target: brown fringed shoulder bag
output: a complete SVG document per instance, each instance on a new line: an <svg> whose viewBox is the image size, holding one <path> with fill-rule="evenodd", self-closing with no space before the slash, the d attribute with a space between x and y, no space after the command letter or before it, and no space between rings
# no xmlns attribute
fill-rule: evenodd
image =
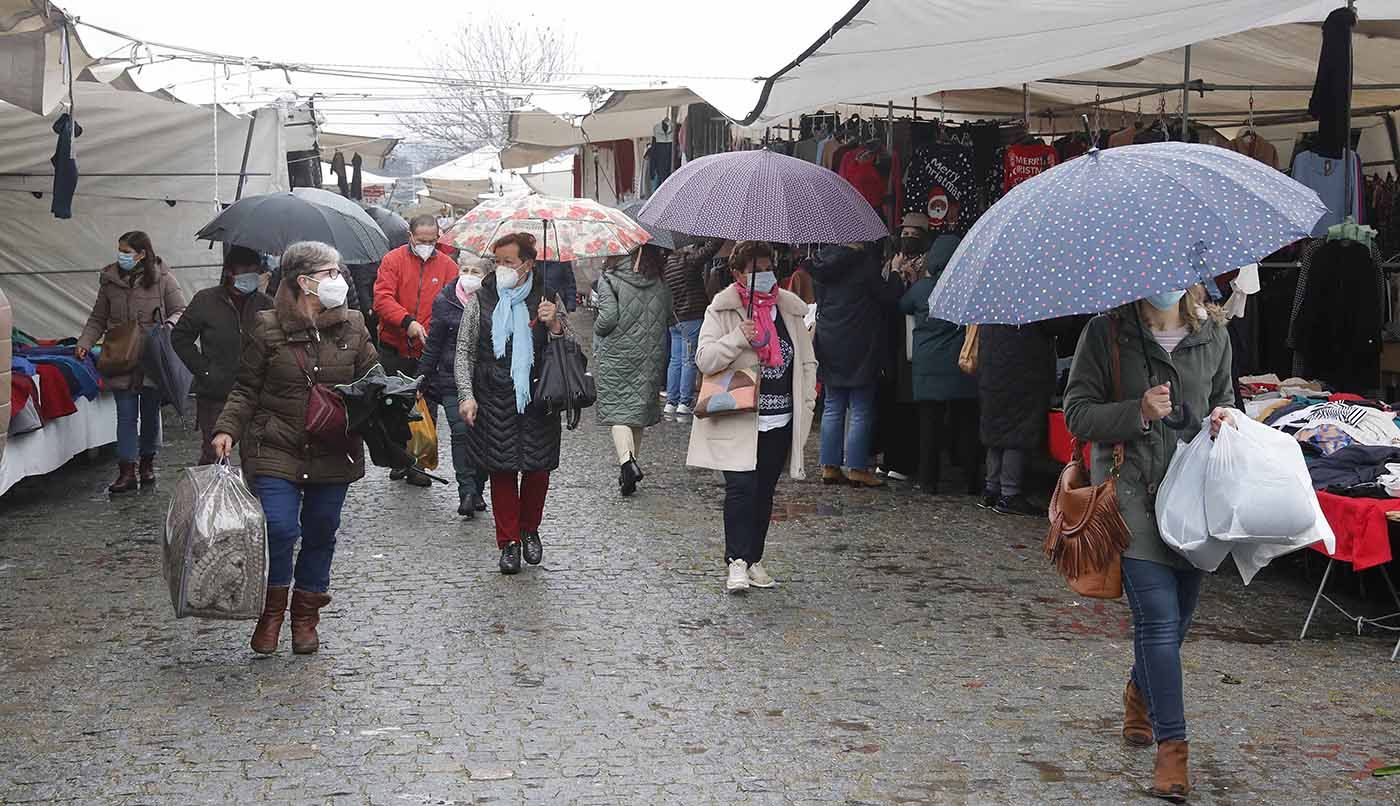
<svg viewBox="0 0 1400 806"><path fill-rule="evenodd" d="M1108 478L1100 485L1092 485L1083 458L1083 446L1078 437L1073 437L1071 447L1073 455L1060 475L1049 506L1049 530L1044 543L1045 554L1077 594L1091 598L1116 599L1122 596L1121 559L1130 542L1131 534L1120 513L1116 486L1125 455L1123 443L1115 444L1113 467ZM1121 362L1116 320L1109 317L1109 332L1111 367L1115 401L1122 399Z"/></svg>

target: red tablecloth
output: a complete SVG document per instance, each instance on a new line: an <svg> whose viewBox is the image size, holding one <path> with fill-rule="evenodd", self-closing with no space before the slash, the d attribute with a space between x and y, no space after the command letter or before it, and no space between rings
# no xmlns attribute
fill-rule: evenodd
<svg viewBox="0 0 1400 806"><path fill-rule="evenodd" d="M1388 563L1392 560L1387 512L1400 510L1400 499L1357 499L1334 495L1319 491L1317 495L1321 508L1336 536L1336 553L1331 555L1333 559L1348 562L1358 571ZM1320 542L1310 547L1325 554L1325 548Z"/></svg>
<svg viewBox="0 0 1400 806"><path fill-rule="evenodd" d="M1358 571L1382 565L1391 561L1392 556L1386 512L1400 510L1400 500L1356 499L1319 492L1318 497L1322 510L1336 536L1336 552L1331 558L1349 563ZM1062 411L1051 411L1049 415L1049 452L1057 462L1067 463L1071 456L1071 440ZM1325 547L1320 542L1310 547L1325 554Z"/></svg>

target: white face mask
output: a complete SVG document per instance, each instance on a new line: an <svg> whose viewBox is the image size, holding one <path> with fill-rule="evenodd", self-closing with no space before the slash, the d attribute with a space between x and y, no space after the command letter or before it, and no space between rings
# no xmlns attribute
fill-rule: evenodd
<svg viewBox="0 0 1400 806"><path fill-rule="evenodd" d="M348 295L349 285L343 277L338 275L333 278L320 281L314 290L308 292L316 295L327 310L339 307L345 304Z"/></svg>
<svg viewBox="0 0 1400 806"><path fill-rule="evenodd" d="M497 288L503 290L507 290L515 288L519 283L521 279L519 270L511 267L499 266L495 270L495 274L497 282Z"/></svg>
<svg viewBox="0 0 1400 806"><path fill-rule="evenodd" d="M475 293L480 288L483 278L479 275L460 275L459 282L466 291Z"/></svg>
<svg viewBox="0 0 1400 806"><path fill-rule="evenodd" d="M425 261L429 259L435 250L434 244L414 244L412 247L413 252L423 260Z"/></svg>

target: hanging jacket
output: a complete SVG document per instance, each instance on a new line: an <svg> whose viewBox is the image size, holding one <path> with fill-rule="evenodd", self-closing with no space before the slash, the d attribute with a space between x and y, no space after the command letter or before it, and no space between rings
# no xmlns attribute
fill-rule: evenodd
<svg viewBox="0 0 1400 806"><path fill-rule="evenodd" d="M433 303L439 292L459 274L458 266L445 252L445 247L439 245L427 261L421 259L412 251L411 244L389 251L381 261L374 286L373 310L379 317L380 342L403 356L417 356L421 348L417 345L410 346L407 334L408 325L416 320L426 329L430 329Z"/></svg>
<svg viewBox="0 0 1400 806"><path fill-rule="evenodd" d="M715 239L704 243L690 244L674 251L668 256L662 271L662 276L671 296L674 316L672 323L702 320L711 298L706 288L705 268L723 246L723 240Z"/></svg>
<svg viewBox="0 0 1400 806"><path fill-rule="evenodd" d="M457 285L461 277L450 282L433 301L432 320L425 346L416 371L417 375L426 378L425 396L437 401L457 397L457 387L454 375L456 347L464 307L457 297Z"/></svg>
<svg viewBox="0 0 1400 806"><path fill-rule="evenodd" d="M157 278L150 288L144 287L140 279L147 269L123 273L115 263L102 268L100 276L98 297L78 341L79 347L89 351L112 327L134 321L146 330L160 322L177 320L186 308L185 296L178 283L161 259L157 258L154 270ZM139 366L126 375L105 378L106 387L113 390L126 390L137 389L144 385L145 377Z"/></svg>
<svg viewBox="0 0 1400 806"><path fill-rule="evenodd" d="M883 275L876 251L871 248L856 249L846 246L830 246L821 251L811 268L818 306L815 339L815 349L819 376L823 383L836 387L858 387L877 383L885 363L885 318L894 314L898 301L898 286L887 283Z"/></svg>
<svg viewBox="0 0 1400 806"><path fill-rule="evenodd" d="M1367 394L1379 384L1379 362L1382 329L1387 318L1388 294L1384 271L1379 268L1376 250L1353 241L1315 241L1305 252L1301 261L1287 343L1295 350L1294 369L1299 376L1320 377L1343 391Z"/></svg>
<svg viewBox="0 0 1400 806"><path fill-rule="evenodd" d="M490 273L465 308L459 329L454 370L460 400L471 399L478 403L477 423L467 429L468 464L489 473L551 471L558 467L562 432L559 414L545 414L532 402L523 414L517 411L516 395L510 369L513 350L521 348L512 337L500 359L493 353L492 316L499 301L495 275ZM533 318L542 297L540 285L535 285L524 302L530 314L535 357L531 375L531 389L535 389L541 365L541 352L551 336L547 326Z"/></svg>
<svg viewBox="0 0 1400 806"><path fill-rule="evenodd" d="M646 277L628 268L604 272L598 285L599 296L598 311L594 326L594 350L597 397L596 409L600 424L645 427L660 422L662 409L659 392L665 389L670 347L669 329L672 313L671 291L658 279Z"/></svg>
<svg viewBox="0 0 1400 806"><path fill-rule="evenodd" d="M259 312L245 341L237 379L213 431L231 435L240 441L243 470L247 477L266 475L299 484L348 484L364 476L363 442L357 438L348 453L309 440L304 430L310 391L309 373L318 384L332 385L353 383L379 362L360 313L344 305L320 312L312 322L298 309L291 284L283 284L275 297L273 309ZM296 358L300 352L306 373Z"/></svg>
<svg viewBox="0 0 1400 806"><path fill-rule="evenodd" d="M1352 29L1358 19L1354 10L1343 7L1336 9L1329 14L1322 27L1323 42L1319 56L1316 78L1308 109L1310 116L1318 122L1318 132L1313 150L1334 159L1341 158L1346 147L1348 122L1347 113L1352 81L1350 60Z"/></svg>
<svg viewBox="0 0 1400 806"><path fill-rule="evenodd" d="M251 332L258 313L273 308L273 299L260 291L246 296L241 307L237 305L223 284L197 292L171 333L174 349L193 376L192 389L197 398L222 402L226 399L236 380L245 336Z"/></svg>
<svg viewBox="0 0 1400 806"><path fill-rule="evenodd" d="M1161 541L1156 522L1155 497L1179 442L1189 443L1199 432L1202 420L1217 407L1234 404L1230 342L1225 328L1208 318L1169 355L1130 312L1125 315L1117 312L1093 318L1080 337L1063 403L1069 432L1093 444L1092 483L1101 484L1114 469L1114 444L1122 442L1126 455L1116 487L1120 511L1133 537L1125 556L1189 570L1190 564ZM1181 432L1172 431L1161 420L1142 428L1141 399L1150 386L1146 363L1150 362L1156 383L1170 382L1173 402L1189 404L1192 420ZM1111 364L1108 315L1117 317L1122 389L1122 397L1115 400Z"/></svg>

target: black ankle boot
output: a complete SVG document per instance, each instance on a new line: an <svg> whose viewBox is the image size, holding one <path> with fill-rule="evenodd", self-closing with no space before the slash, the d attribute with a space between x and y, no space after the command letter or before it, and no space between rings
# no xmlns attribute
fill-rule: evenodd
<svg viewBox="0 0 1400 806"><path fill-rule="evenodd" d="M635 494L638 482L645 477L634 458L630 458L620 466L619 483L621 494L625 497Z"/></svg>

